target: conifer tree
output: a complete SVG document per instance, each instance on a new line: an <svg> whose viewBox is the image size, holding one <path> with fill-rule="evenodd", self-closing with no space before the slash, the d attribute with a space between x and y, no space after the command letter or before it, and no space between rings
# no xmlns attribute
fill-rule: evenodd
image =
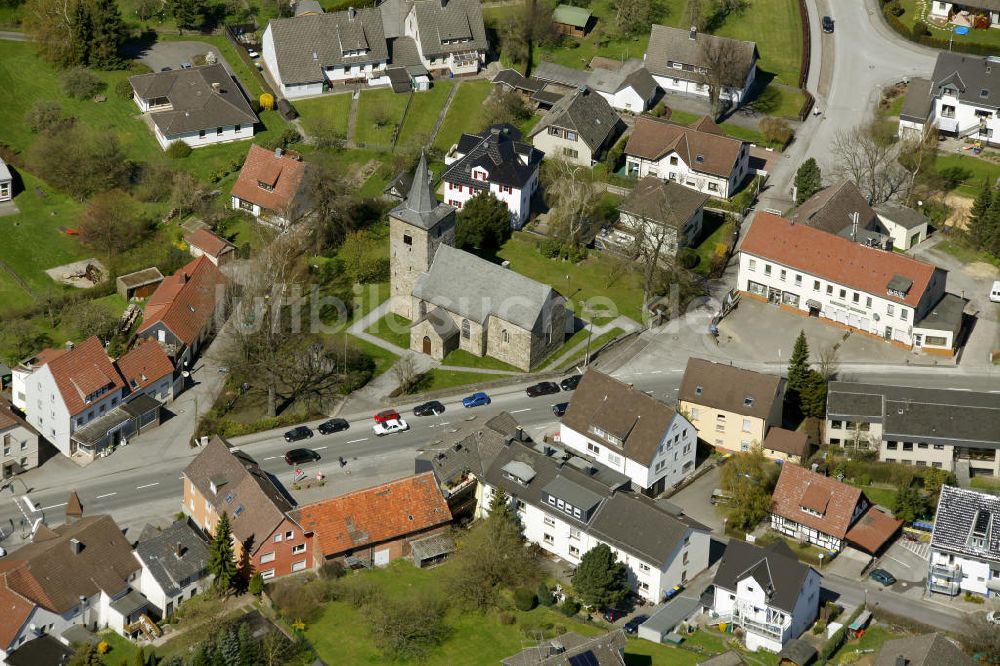
<svg viewBox="0 0 1000 666"><path fill-rule="evenodd" d="M214 536L210 546L208 570L214 576L213 587L220 592L225 592L232 588L237 575L237 566L233 549L230 524L227 513L223 512L216 527Z"/></svg>

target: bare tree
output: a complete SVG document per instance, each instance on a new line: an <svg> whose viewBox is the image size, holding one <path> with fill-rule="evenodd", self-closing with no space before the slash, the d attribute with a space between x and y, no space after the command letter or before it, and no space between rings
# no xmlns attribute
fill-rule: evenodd
<svg viewBox="0 0 1000 666"><path fill-rule="evenodd" d="M655 285L662 280L664 272L669 272L673 269L679 244L678 229L668 223L676 214L665 188L656 183L646 190L645 199L647 207L659 212L659 220L631 217L629 219L638 221L632 223L620 221L621 225L627 229L634 239L626 249L626 255L636 262L642 272L643 282L643 304L648 304Z"/></svg>
<svg viewBox="0 0 1000 666"><path fill-rule="evenodd" d="M906 144L888 136L878 120L838 132L833 143L832 152L837 161L835 174L854 182L872 207L883 203L904 190L912 180L911 175L899 162L901 151Z"/></svg>
<svg viewBox="0 0 1000 666"><path fill-rule="evenodd" d="M914 196L918 180L922 175L932 168L937 155L938 127L934 124L927 124L919 135L907 137L902 143L900 151L899 162L909 175L909 181L906 187L906 199L908 204Z"/></svg>
<svg viewBox="0 0 1000 666"><path fill-rule="evenodd" d="M409 393L418 381L420 376L413 358L410 354L405 354L399 358L392 368L393 376L398 383L402 393Z"/></svg>
<svg viewBox="0 0 1000 666"><path fill-rule="evenodd" d="M734 39L703 39L701 46L704 83L708 88L710 104L716 116L720 115L733 101L724 95L727 89L742 89L747 77L746 61L739 42Z"/></svg>
<svg viewBox="0 0 1000 666"><path fill-rule="evenodd" d="M593 173L590 169L579 165L573 165L563 160L557 159L543 163L545 187L553 204L550 213L550 222L554 235L571 244L583 243L585 233L595 220L595 213L604 189L594 182Z"/></svg>
<svg viewBox="0 0 1000 666"><path fill-rule="evenodd" d="M818 364L818 370L826 383L835 380L839 372L840 367L839 356L839 348L833 345L824 347L819 353Z"/></svg>

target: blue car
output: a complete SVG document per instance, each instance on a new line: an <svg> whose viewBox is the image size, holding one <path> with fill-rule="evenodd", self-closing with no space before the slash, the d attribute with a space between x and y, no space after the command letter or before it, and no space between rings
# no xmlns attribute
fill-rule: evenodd
<svg viewBox="0 0 1000 666"><path fill-rule="evenodd" d="M463 399L463 406L466 408L470 408L480 406L489 405L491 401L490 397L484 392L477 392Z"/></svg>

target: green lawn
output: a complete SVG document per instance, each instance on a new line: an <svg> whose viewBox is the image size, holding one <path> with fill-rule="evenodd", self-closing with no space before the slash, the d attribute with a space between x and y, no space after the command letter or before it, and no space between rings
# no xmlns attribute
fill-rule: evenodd
<svg viewBox="0 0 1000 666"><path fill-rule="evenodd" d="M729 122L724 122L719 125L726 135L764 147L771 147L781 150L782 146L768 142L759 131ZM694 113L671 109L670 120L679 124L689 125L703 117ZM791 114L778 113L774 115L796 115L802 99L795 101Z"/></svg>
<svg viewBox="0 0 1000 666"><path fill-rule="evenodd" d="M946 42L951 35L949 30L954 26L948 26L947 28L939 27L930 21L926 20L931 4L912 0L900 0L900 4L904 9L904 14L897 18L906 28L911 29L917 19L923 19L930 31L932 36ZM967 35L959 36L954 36L955 43L960 44L967 43L1000 47L1000 31L989 29L973 29Z"/></svg>
<svg viewBox="0 0 1000 666"><path fill-rule="evenodd" d="M391 146L396 129L402 117L409 95L402 95L394 93L391 89L366 90L360 96L354 140L355 144L363 147L387 149ZM376 126L376 120L385 122L380 126Z"/></svg>
<svg viewBox="0 0 1000 666"><path fill-rule="evenodd" d="M348 127L348 118L352 99L350 94L339 94L330 96L308 99L295 102L295 108L299 112L304 129L310 133L317 133L331 130L346 138Z"/></svg>
<svg viewBox="0 0 1000 666"><path fill-rule="evenodd" d="M371 326L365 331L403 349L408 349L410 342L410 333L409 328L412 322L391 312Z"/></svg>
<svg viewBox="0 0 1000 666"><path fill-rule="evenodd" d="M970 479L970 486L976 489L994 493L1000 492L1000 479L993 477L975 476Z"/></svg>
<svg viewBox="0 0 1000 666"><path fill-rule="evenodd" d="M482 130L486 122L483 103L491 91L491 84L485 80L472 80L461 82L444 121L434 142L434 147L443 153L456 143L462 134L468 132L478 132Z"/></svg>
<svg viewBox="0 0 1000 666"><path fill-rule="evenodd" d="M892 510L898 490L891 488L886 488L867 486L861 489L871 502Z"/></svg>
<svg viewBox="0 0 1000 666"><path fill-rule="evenodd" d="M935 245L935 249L948 253L963 263L968 264L979 262L989 263L1000 268L1000 258L996 258L971 248L960 239L943 241Z"/></svg>
<svg viewBox="0 0 1000 666"><path fill-rule="evenodd" d="M597 253L591 253L588 258L578 264L546 258L538 251L534 237L524 232L516 232L497 254L502 259L510 261L510 269L553 287L573 302L573 310L578 311L578 304L589 302L595 319L606 320L622 314L641 322L641 287L639 276L633 273L616 271L612 260Z"/></svg>
<svg viewBox="0 0 1000 666"><path fill-rule="evenodd" d="M372 379L378 376L389 370L399 357L391 352L360 338L348 335L350 341L363 353L374 360L375 366Z"/></svg>
<svg viewBox="0 0 1000 666"><path fill-rule="evenodd" d="M522 372L518 368L488 356L480 357L474 355L464 350L457 349L445 357L441 364L447 365L489 369L506 370L514 372Z"/></svg>
<svg viewBox="0 0 1000 666"><path fill-rule="evenodd" d="M970 197L975 197L981 190L984 182L994 183L1000 175L1000 164L981 159L970 154L955 154L938 155L935 164L935 170L939 173L947 169L958 169L962 181L956 188L958 192Z"/></svg>
<svg viewBox="0 0 1000 666"><path fill-rule="evenodd" d="M397 143L398 147L406 147L412 145L425 146L429 144L430 136L439 115L445 104L449 95L455 84L448 80L436 81L429 91L414 93L403 125L401 129Z"/></svg>
<svg viewBox="0 0 1000 666"><path fill-rule="evenodd" d="M585 326L569 337L560 348L551 354L537 369L540 371L548 368L552 363L570 350L579 343L585 341L590 333L590 326Z"/></svg>
<svg viewBox="0 0 1000 666"><path fill-rule="evenodd" d="M693 248L699 258L699 262L695 268L695 272L707 276L711 268L712 258L718 245L727 241L723 236L727 228L725 215L711 211L706 211L704 215L702 233L697 245Z"/></svg>
<svg viewBox="0 0 1000 666"><path fill-rule="evenodd" d="M411 393L424 393L468 386L470 393L474 390L478 390L478 386L486 382L495 381L504 377L493 374L470 372L434 368L424 374Z"/></svg>
<svg viewBox="0 0 1000 666"><path fill-rule="evenodd" d="M620 39L613 37L616 31L613 22L617 9L614 0L595 0L588 5L597 22L596 26L584 39L566 37L562 44L551 47L536 48L533 52L533 66L548 61L582 70L594 57L599 55L616 60L635 58L642 59L649 41L649 30L640 31L635 37ZM653 15L653 23L661 23L679 13L683 7L683 3L676 0L670 0L657 6L668 11L667 17Z"/></svg>
<svg viewBox="0 0 1000 666"><path fill-rule="evenodd" d="M23 14L21 6L9 6L5 4L0 6L0 28L5 29L19 29Z"/></svg>
<svg viewBox="0 0 1000 666"><path fill-rule="evenodd" d="M843 664L852 663L852 659L878 651L886 641L905 637L903 633L894 632L884 625L872 623L860 639L845 641L841 647L830 656L829 663L836 664Z"/></svg>

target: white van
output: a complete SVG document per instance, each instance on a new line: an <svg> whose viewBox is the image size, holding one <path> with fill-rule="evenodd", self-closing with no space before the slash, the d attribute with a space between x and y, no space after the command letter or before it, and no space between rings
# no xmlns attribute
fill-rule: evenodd
<svg viewBox="0 0 1000 666"><path fill-rule="evenodd" d="M1000 303L1000 280L998 280L993 282L990 292L990 301Z"/></svg>

